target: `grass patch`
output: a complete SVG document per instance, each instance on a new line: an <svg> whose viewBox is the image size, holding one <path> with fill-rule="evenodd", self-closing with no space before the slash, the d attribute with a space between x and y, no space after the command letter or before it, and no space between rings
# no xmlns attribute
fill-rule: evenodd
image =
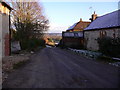
<svg viewBox="0 0 120 90"><path fill-rule="evenodd" d="M108 56L100 56L95 60L100 61L106 63L111 63L118 62L114 60L110 57Z"/></svg>
<svg viewBox="0 0 120 90"><path fill-rule="evenodd" d="M13 65L13 69L17 69L26 63L28 61L21 61Z"/></svg>

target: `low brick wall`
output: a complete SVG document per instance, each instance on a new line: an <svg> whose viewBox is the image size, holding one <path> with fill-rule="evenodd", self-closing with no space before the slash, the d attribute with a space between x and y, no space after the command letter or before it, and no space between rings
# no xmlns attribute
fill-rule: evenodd
<svg viewBox="0 0 120 90"><path fill-rule="evenodd" d="M77 48L81 48L79 47L83 46L83 38L79 38L71 37L63 37L62 41L63 39L63 45L67 46L68 47L72 47L72 46Z"/></svg>

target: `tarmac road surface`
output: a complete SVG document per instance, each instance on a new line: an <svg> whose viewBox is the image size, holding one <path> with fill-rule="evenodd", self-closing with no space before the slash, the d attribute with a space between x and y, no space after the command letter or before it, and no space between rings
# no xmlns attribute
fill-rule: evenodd
<svg viewBox="0 0 120 90"><path fill-rule="evenodd" d="M120 82L119 73L119 68L106 64L101 63L81 56L71 52L72 51L69 51L53 47L54 48L51 48L47 47L36 53L30 57L30 62L29 62L20 68L13 72L9 74L8 78L3 84L3 88L118 88L120 85L119 80Z"/></svg>

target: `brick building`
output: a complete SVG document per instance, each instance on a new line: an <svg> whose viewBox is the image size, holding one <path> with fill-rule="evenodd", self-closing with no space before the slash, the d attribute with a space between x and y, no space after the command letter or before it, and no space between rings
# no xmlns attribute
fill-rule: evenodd
<svg viewBox="0 0 120 90"><path fill-rule="evenodd" d="M87 49L90 50L96 51L99 50L99 46L97 42L97 39L104 36L114 37L112 38L120 37L120 10L119 10L112 12L102 16L98 17L97 16L95 13L92 15L92 19L94 15L94 20L92 20L91 24L86 28L84 30L84 40L85 40L84 44Z"/></svg>
<svg viewBox="0 0 120 90"><path fill-rule="evenodd" d="M0 53L2 56L2 57L10 55L10 12L12 8L6 3L2 1L0 1Z"/></svg>
<svg viewBox="0 0 120 90"><path fill-rule="evenodd" d="M84 36L83 32L84 28L85 28L91 23L87 21L82 21L82 19L80 19L80 21L76 23L71 26L64 32L62 32L62 44L67 47L78 48L83 48L84 42L83 44L84 40L83 38Z"/></svg>

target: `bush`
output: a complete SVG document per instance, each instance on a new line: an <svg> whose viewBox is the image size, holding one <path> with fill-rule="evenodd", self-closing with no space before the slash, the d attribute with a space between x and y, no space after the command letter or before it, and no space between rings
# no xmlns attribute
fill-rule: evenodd
<svg viewBox="0 0 120 90"><path fill-rule="evenodd" d="M111 56L115 56L120 57L119 55L120 51L119 47L120 49L120 38L114 38L108 37L104 37L102 38L98 38L99 49L103 54Z"/></svg>
<svg viewBox="0 0 120 90"><path fill-rule="evenodd" d="M22 40L21 42L21 46L22 50L32 50L36 49L36 48L41 46L42 47L46 46L45 45L45 41L42 39L32 38L28 40Z"/></svg>
<svg viewBox="0 0 120 90"><path fill-rule="evenodd" d="M15 64L13 64L13 69L16 69L25 64L27 61L21 61Z"/></svg>
<svg viewBox="0 0 120 90"><path fill-rule="evenodd" d="M62 49L66 49L67 48L64 44L62 38L57 46L58 47L60 47Z"/></svg>

